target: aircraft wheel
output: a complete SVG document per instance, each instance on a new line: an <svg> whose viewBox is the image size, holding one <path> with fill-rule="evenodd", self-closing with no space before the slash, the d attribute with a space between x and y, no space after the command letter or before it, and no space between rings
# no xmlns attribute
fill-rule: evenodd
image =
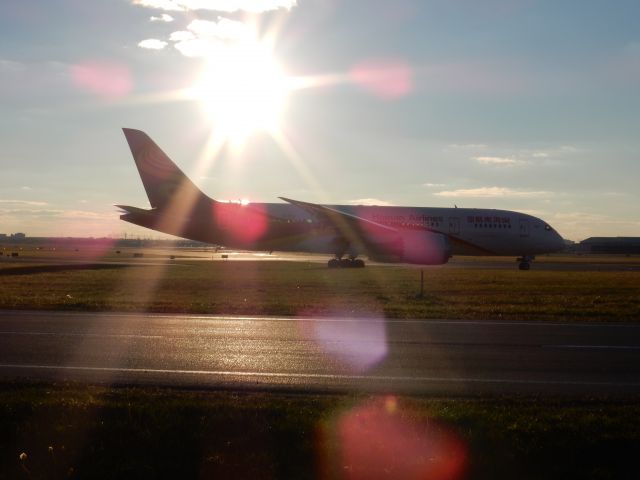
<svg viewBox="0 0 640 480"><path fill-rule="evenodd" d="M328 261L328 268L338 268L342 265L340 265L340 261L337 259L335 258Z"/></svg>
<svg viewBox="0 0 640 480"><path fill-rule="evenodd" d="M339 262L340 267L345 268L349 268L353 267L353 261L352 261L348 259L341 259Z"/></svg>
<svg viewBox="0 0 640 480"><path fill-rule="evenodd" d="M529 270L530 268L530 263L525 261L523 261L519 263L519 269L522 270Z"/></svg>
<svg viewBox="0 0 640 480"><path fill-rule="evenodd" d="M365 267L365 263L363 260L359 259L355 259L353 262L353 267L356 268L363 268Z"/></svg>

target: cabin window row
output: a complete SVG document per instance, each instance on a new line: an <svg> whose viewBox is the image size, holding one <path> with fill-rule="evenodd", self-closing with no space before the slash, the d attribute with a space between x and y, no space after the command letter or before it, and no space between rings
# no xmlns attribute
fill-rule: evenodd
<svg viewBox="0 0 640 480"><path fill-rule="evenodd" d="M474 223L474 228L491 228L510 229L512 228L510 224L482 224Z"/></svg>

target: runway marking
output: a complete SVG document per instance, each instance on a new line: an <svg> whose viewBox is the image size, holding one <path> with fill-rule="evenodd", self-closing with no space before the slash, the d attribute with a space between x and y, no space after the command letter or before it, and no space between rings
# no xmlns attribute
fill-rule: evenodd
<svg viewBox="0 0 640 480"><path fill-rule="evenodd" d="M550 345L506 343L489 343L455 342L413 341L389 340L389 343L396 344L412 344L428 346L475 347L500 347L539 348L574 349L611 349L640 350L640 346L612 346L590 345ZM0 335L60 337L78 337L111 338L160 339L168 338L164 335L124 334L92 333L35 332L23 331L0 331ZM317 341L313 339L305 339L295 338L280 340L288 342L307 343L317 344ZM353 344L354 340L342 340L338 339L324 342L324 344L338 345L347 344ZM368 344L377 345L379 341L363 340L355 340L359 344ZM173 339L188 339L193 337L186 335L169 335ZM244 339L247 341L254 341L262 339L263 337Z"/></svg>
<svg viewBox="0 0 640 480"><path fill-rule="evenodd" d="M458 346L465 347L469 346L480 347L493 347L497 346L506 347L518 347L566 349L588 349L611 350L640 350L640 346L591 345L568 345L506 344L484 343L465 343L443 342L391 342L394 343L414 343L422 345L435 346ZM118 338L160 339L166 338L163 335L126 334L78 333L42 332L14 331L0 331L0 335L33 336L72 337ZM339 345L342 344L352 343L352 341L335 340L327 343ZM377 344L373 341L360 341L357 343L364 344L368 343ZM188 336L174 336L171 338L191 338ZM301 342L301 339L295 339L291 341ZM313 340L308 340L308 342L313 342Z"/></svg>
<svg viewBox="0 0 640 480"><path fill-rule="evenodd" d="M543 321L521 321L479 320L415 319L407 319L352 317L341 318L321 317L316 318L308 317L280 317L258 316L226 316L173 314L121 313L85 312L36 311L5 311L0 313L0 317L23 316L51 316L71 318L76 317L85 317L94 319L105 318L171 319L190 320L229 321L262 321L285 322L360 322L400 324L448 325L507 326L562 327L595 328L621 328L640 329L640 324L634 323L625 324L617 323L562 323Z"/></svg>
<svg viewBox="0 0 640 480"><path fill-rule="evenodd" d="M39 332L17 331L0 331L0 335L11 335L34 336L58 336L62 337L66 336L77 337L121 338L133 338L156 339L165 338L160 335L149 335L127 334L107 334L85 333L70 333L48 332Z"/></svg>
<svg viewBox="0 0 640 480"><path fill-rule="evenodd" d="M71 366L39 365L0 364L0 369L64 370L117 373L158 374L172 374L187 375L233 377L291 378L306 379L347 380L368 380L390 382L411 382L446 383L481 383L533 385L562 385L585 386L623 387L640 387L640 382L624 382L620 383L612 382L576 381L510 379L450 377L425 377L366 375L295 373L257 372L248 372L166 369L125 368L105 367Z"/></svg>

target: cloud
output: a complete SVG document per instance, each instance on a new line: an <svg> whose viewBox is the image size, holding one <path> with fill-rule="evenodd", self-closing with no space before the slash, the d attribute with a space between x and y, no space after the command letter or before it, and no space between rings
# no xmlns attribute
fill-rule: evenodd
<svg viewBox="0 0 640 480"><path fill-rule="evenodd" d="M4 59L0 59L0 71L9 72L18 72L23 70L25 66L24 64L12 60Z"/></svg>
<svg viewBox="0 0 640 480"><path fill-rule="evenodd" d="M614 235L623 236L638 236L640 229L640 222L635 218L627 218L612 216L611 213L603 214L588 212L574 211L576 212L554 212L545 217L555 227L560 230L565 238L582 239L593 236L610 236Z"/></svg>
<svg viewBox="0 0 640 480"><path fill-rule="evenodd" d="M40 209L0 209L0 214L3 215L10 216L18 218L27 217L34 217L41 218L59 216L61 212L60 210Z"/></svg>
<svg viewBox="0 0 640 480"><path fill-rule="evenodd" d="M508 157L486 156L480 156L476 157L473 157L473 159L482 164L488 165L507 166L511 166L523 163L522 161L518 160Z"/></svg>
<svg viewBox="0 0 640 480"><path fill-rule="evenodd" d="M446 185L442 183L424 183L423 186L426 187L431 187L429 188L436 187L443 187Z"/></svg>
<svg viewBox="0 0 640 480"><path fill-rule="evenodd" d="M555 220L573 224L588 225L599 224L614 225L624 223L635 226L640 226L640 220L634 219L625 219L618 217L612 216L609 214L604 214L588 212L573 211L575 212L563 212L553 213L552 215Z"/></svg>
<svg viewBox="0 0 640 480"><path fill-rule="evenodd" d="M231 43L240 43L253 40L255 35L254 31L244 23L224 18L220 18L216 21L201 20L199 19L193 20L187 27L187 31L176 31L171 34L170 40L178 42L173 46L184 55L188 57L197 57L210 56L214 52L218 51L223 45Z"/></svg>
<svg viewBox="0 0 640 480"><path fill-rule="evenodd" d="M573 145L563 145L559 148L561 153L571 154L580 152L579 148Z"/></svg>
<svg viewBox="0 0 640 480"><path fill-rule="evenodd" d="M147 39L138 43L138 46L145 49L160 50L164 49L168 44L168 42L157 39Z"/></svg>
<svg viewBox="0 0 640 480"><path fill-rule="evenodd" d="M528 148L515 144L500 146L492 146L480 143L452 143L443 147L443 151L456 154L459 152L463 154L466 153L474 160L482 164L505 165L513 165L530 163L526 159L546 159L564 157L586 152L585 148L567 144L549 145L539 146L536 148Z"/></svg>
<svg viewBox="0 0 640 480"><path fill-rule="evenodd" d="M233 43L241 43L255 41L256 34L255 29L243 22L220 17L215 20L193 19L185 30L174 31L170 34L169 41L175 42L174 47L185 56L190 57L212 56L216 52L220 52L220 47ZM133 0L133 4L170 11L209 10L228 13L242 11L257 13L275 10L282 8L290 9L296 5L296 0ZM146 39L137 44L142 48L160 50L165 48L168 42L157 39ZM171 15L164 13L159 16L150 17L152 21L170 22L174 19Z"/></svg>
<svg viewBox="0 0 640 480"><path fill-rule="evenodd" d="M50 218L53 217L63 219L84 219L107 220L111 220L115 217L113 212L98 212L82 210L45 209L31 208L15 209L0 209L0 214L17 217L36 217L41 218L46 217ZM47 205L41 202L33 202L24 205L36 206Z"/></svg>
<svg viewBox="0 0 640 480"><path fill-rule="evenodd" d="M255 13L259 13L283 8L289 10L297 5L297 0L133 0L133 4L167 11L182 11L207 10L230 13L240 11Z"/></svg>
<svg viewBox="0 0 640 480"><path fill-rule="evenodd" d="M100 219L98 220L107 219L113 219L115 215L111 212L99 212L80 210L64 210L60 212L60 217L68 219Z"/></svg>
<svg viewBox="0 0 640 480"><path fill-rule="evenodd" d="M0 204L20 205L29 206L43 206L48 204L45 202L33 201L29 201L14 199L0 199Z"/></svg>
<svg viewBox="0 0 640 480"><path fill-rule="evenodd" d="M539 197L552 195L552 193L547 191L530 191L513 189L505 187L479 187L481 188L465 189L461 189L434 193L434 195L444 197L469 198L481 198L504 197Z"/></svg>
<svg viewBox="0 0 640 480"><path fill-rule="evenodd" d="M0 207L0 223L4 232L25 232L29 236L72 236L95 237L113 234L122 231L124 227L116 212L106 212L70 209L46 208L16 208L4 209Z"/></svg>
<svg viewBox="0 0 640 480"><path fill-rule="evenodd" d="M194 39L185 40L178 42L174 45L177 50L182 54L187 57L204 57L211 53L209 52L215 51L213 47L212 42L196 38L192 38Z"/></svg>
<svg viewBox="0 0 640 480"><path fill-rule="evenodd" d="M194 39L196 38L193 32L187 31L176 31L172 33L171 34L169 39L172 41L176 42L180 42Z"/></svg>
<svg viewBox="0 0 640 480"><path fill-rule="evenodd" d="M206 37L214 38L220 40L225 40L236 41L245 39L253 36L252 30L245 24L241 22L232 20L225 18L219 18L218 21L212 21L196 19L191 22L186 28L201 38Z"/></svg>
<svg viewBox="0 0 640 480"><path fill-rule="evenodd" d="M374 198L363 198L359 199L349 200L347 203L350 205L359 205L380 206L394 206L394 204L390 202Z"/></svg>
<svg viewBox="0 0 640 480"><path fill-rule="evenodd" d="M133 0L133 4L142 6L150 8L172 11L183 11L186 9L180 5L180 2L173 0Z"/></svg>
<svg viewBox="0 0 640 480"><path fill-rule="evenodd" d="M155 22L160 22L169 23L174 21L174 19L171 15L164 13L159 16L154 16L150 17L150 21Z"/></svg>

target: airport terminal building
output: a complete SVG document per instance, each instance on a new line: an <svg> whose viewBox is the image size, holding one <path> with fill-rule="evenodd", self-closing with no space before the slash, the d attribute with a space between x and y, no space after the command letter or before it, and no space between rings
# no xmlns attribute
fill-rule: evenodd
<svg viewBox="0 0 640 480"><path fill-rule="evenodd" d="M640 237L591 237L580 242L576 247L576 251L579 253L606 254L640 254Z"/></svg>

